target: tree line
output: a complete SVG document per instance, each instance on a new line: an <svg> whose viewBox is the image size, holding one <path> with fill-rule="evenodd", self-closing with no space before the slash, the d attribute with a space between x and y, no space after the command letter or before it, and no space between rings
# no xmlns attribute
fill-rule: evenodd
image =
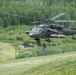
<svg viewBox="0 0 76 75"><path fill-rule="evenodd" d="M76 0L0 0L0 26L5 27L6 27L10 25L14 26L19 25L25 25L23 24L28 25L31 23L29 22L39 21L43 21L44 19L48 19L53 17L58 14L63 12L67 13L67 14L57 19L76 19ZM15 16L13 16L8 14L12 14Z"/></svg>

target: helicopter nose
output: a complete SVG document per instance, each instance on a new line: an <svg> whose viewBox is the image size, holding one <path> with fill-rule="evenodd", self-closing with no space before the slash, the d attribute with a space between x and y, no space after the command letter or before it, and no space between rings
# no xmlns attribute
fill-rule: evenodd
<svg viewBox="0 0 76 75"><path fill-rule="evenodd" d="M29 36L32 37L33 35L33 33L29 33Z"/></svg>
<svg viewBox="0 0 76 75"><path fill-rule="evenodd" d="M32 37L39 37L39 34L35 33L31 33L33 32L29 33L29 36Z"/></svg>

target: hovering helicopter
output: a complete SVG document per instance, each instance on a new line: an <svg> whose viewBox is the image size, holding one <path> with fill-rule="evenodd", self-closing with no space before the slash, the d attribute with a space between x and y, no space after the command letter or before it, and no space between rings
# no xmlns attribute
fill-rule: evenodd
<svg viewBox="0 0 76 75"><path fill-rule="evenodd" d="M67 13L62 13L50 19L46 19L45 23L37 26L38 27L35 27L27 31L26 30L26 35L27 33L30 37L34 38L35 41L36 39L37 44L40 45L41 45L41 43L40 39L43 38L47 40L49 43L51 41L50 38L66 38L67 35L72 35L72 39L76 40L75 39L74 34L76 34L76 28L67 28L63 26L55 24L51 24L47 23L50 21L57 22L68 22L66 23L71 22L76 22L75 20L56 20L57 18ZM37 22L33 22L31 23L35 23ZM39 22L40 22L40 21L39 20Z"/></svg>
<svg viewBox="0 0 76 75"><path fill-rule="evenodd" d="M38 45L41 45L41 41L40 41L41 38L46 39L46 41L50 42L51 41L50 38L66 38L67 35L72 35L72 39L74 39L75 40L74 34L76 34L76 28L68 28L68 25L64 25L63 27L62 25L57 25L57 24L51 24L49 22L53 21L52 22L59 22L60 23L64 22L64 23L69 23L69 22L76 22L76 20L56 20L57 18L67 13L62 13L55 16L56 16L50 19L46 19L44 21L32 22L31 23L44 23L37 26L37 27L35 27L27 31L25 33L28 34L30 37L34 38L34 40L36 40L36 41ZM8 15L8 16L18 16L18 17L24 17L24 16L19 16L20 15L8 14L7 12L6 15ZM67 26L65 27L65 26ZM67 28L66 28L67 27Z"/></svg>

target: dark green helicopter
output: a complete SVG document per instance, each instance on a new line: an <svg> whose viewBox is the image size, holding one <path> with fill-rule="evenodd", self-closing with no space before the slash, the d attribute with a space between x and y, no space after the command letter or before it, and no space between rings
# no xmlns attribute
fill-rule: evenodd
<svg viewBox="0 0 76 75"><path fill-rule="evenodd" d="M40 38L46 39L49 43L50 42L50 38L66 38L67 35L72 35L72 39L76 40L75 39L73 35L76 34L76 28L67 28L63 26L55 24L51 24L47 23L48 21L61 22L68 22L66 23L71 22L76 22L75 20L57 20L55 19L65 14L67 13L62 13L50 19L47 19L45 23L40 25L38 25L38 26L33 28L28 31L26 31L26 35L27 34L31 37L35 39L38 45L42 45L41 44ZM35 23L34 21L33 23Z"/></svg>
<svg viewBox="0 0 76 75"><path fill-rule="evenodd" d="M36 39L37 44L40 45L41 45L41 41L40 40L41 38L46 39L46 41L50 42L51 41L50 38L66 38L67 35L72 35L72 39L76 40L75 39L74 34L76 34L76 28L68 28L68 25L63 25L65 26L55 24L51 24L48 22L56 22L63 23L61 22L67 23L72 22L76 22L75 20L56 20L57 18L67 13L63 13L59 14L54 17L50 19L45 19L44 21L32 22L30 23L44 23L39 25L38 26L31 29L27 31L26 30L26 35L27 33L30 37L34 38L35 41ZM24 17L25 16L21 16L12 14L5 13L7 14L5 15L12 16ZM66 29L66 27L67 27L67 28Z"/></svg>

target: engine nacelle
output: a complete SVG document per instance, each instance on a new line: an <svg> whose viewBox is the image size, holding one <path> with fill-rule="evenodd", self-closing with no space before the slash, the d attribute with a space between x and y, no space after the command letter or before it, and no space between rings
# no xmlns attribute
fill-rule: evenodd
<svg viewBox="0 0 76 75"><path fill-rule="evenodd" d="M50 27L52 29L62 29L63 27L59 25L53 24L51 24Z"/></svg>

